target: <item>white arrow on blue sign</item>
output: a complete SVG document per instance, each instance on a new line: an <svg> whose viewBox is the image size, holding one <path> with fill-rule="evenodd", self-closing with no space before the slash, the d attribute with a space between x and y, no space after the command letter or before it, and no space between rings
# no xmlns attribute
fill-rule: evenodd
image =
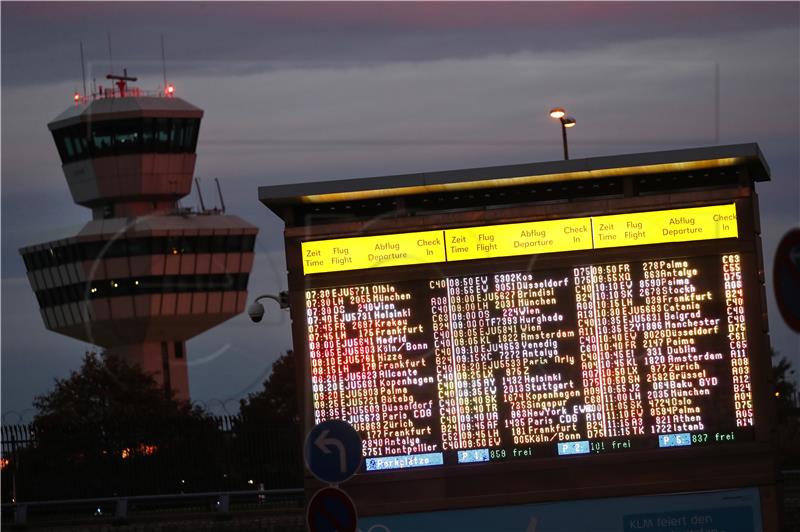
<svg viewBox="0 0 800 532"><path fill-rule="evenodd" d="M361 438L350 424L342 420L335 419L323 422L315 426L307 435L304 447L304 457L307 467L314 476L327 483L338 484L352 477L359 468L363 459Z"/></svg>

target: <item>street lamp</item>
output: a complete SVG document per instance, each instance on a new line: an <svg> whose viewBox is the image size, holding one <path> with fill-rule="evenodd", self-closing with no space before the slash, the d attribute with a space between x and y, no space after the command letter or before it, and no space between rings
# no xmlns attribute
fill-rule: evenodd
<svg viewBox="0 0 800 532"><path fill-rule="evenodd" d="M568 149L566 128L570 128L576 126L576 121L574 117L566 115L566 110L558 107L550 110L549 115L551 117L559 120L561 124L564 155L565 160L569 159Z"/></svg>

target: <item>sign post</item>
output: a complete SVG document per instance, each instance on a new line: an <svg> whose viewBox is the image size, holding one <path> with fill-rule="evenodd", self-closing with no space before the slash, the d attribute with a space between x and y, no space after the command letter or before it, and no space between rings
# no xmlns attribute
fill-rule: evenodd
<svg viewBox="0 0 800 532"><path fill-rule="evenodd" d="M350 424L342 420L332 419L318 424L308 433L304 446L304 460L310 472L321 481L335 485L342 483L352 477L361 465L363 459L362 452L362 442L360 436ZM306 515L308 528L311 532L355 532L357 524L357 514L354 503L346 493L335 487L329 486L316 492L309 502Z"/></svg>

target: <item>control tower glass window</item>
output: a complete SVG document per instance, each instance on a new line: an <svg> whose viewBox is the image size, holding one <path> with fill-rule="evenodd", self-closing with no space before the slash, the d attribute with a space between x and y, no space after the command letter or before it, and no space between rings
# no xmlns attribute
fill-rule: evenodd
<svg viewBox="0 0 800 532"><path fill-rule="evenodd" d="M145 118L137 119L93 122L89 124L78 124L53 131L54 140L63 163L69 163L92 157L99 157L140 153L195 153L200 119L168 118Z"/></svg>
<svg viewBox="0 0 800 532"><path fill-rule="evenodd" d="M149 152L153 151L154 131L154 118L142 118L142 139L141 148L143 152Z"/></svg>
<svg viewBox="0 0 800 532"><path fill-rule="evenodd" d="M196 149L198 126L199 121L195 119L190 119L185 121L184 126L184 140L183 151L190 153L194 153Z"/></svg>
<svg viewBox="0 0 800 532"><path fill-rule="evenodd" d="M139 145L141 125L141 120L129 120L114 123L114 139L115 153L120 154L130 154L140 152L141 148Z"/></svg>
<svg viewBox="0 0 800 532"><path fill-rule="evenodd" d="M183 139L184 131L183 127L184 119L171 119L170 138L170 152L183 152Z"/></svg>
<svg viewBox="0 0 800 532"><path fill-rule="evenodd" d="M165 153L169 151L170 145L170 121L166 118L157 118L155 122L153 151L160 153Z"/></svg>
<svg viewBox="0 0 800 532"><path fill-rule="evenodd" d="M92 132L92 155L95 157L100 157L109 155L113 155L113 132L111 122L100 122L92 124L91 130Z"/></svg>
<svg viewBox="0 0 800 532"><path fill-rule="evenodd" d="M103 240L61 244L45 250L27 252L22 255L28 271L60 266L79 261L152 255L166 255L212 253L248 253L254 251L255 235L221 235L213 236L203 235L197 236L150 237L120 238L107 241Z"/></svg>

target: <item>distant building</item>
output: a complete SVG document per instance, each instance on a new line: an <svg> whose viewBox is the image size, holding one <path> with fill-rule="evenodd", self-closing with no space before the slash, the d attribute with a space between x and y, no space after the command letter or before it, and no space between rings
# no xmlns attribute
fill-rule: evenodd
<svg viewBox="0 0 800 532"><path fill-rule="evenodd" d="M244 311L248 279L252 266L257 228L238 217L224 214L224 208L195 211L178 207L178 200L191 192L198 134L203 111L174 95L171 85L165 92L148 95L127 85L133 78L113 75L117 87L84 100L76 94L76 103L49 123L74 202L92 210L92 220L68 237L25 247L20 250L47 329L97 345L140 365L179 400L190 399L185 341Z"/></svg>

